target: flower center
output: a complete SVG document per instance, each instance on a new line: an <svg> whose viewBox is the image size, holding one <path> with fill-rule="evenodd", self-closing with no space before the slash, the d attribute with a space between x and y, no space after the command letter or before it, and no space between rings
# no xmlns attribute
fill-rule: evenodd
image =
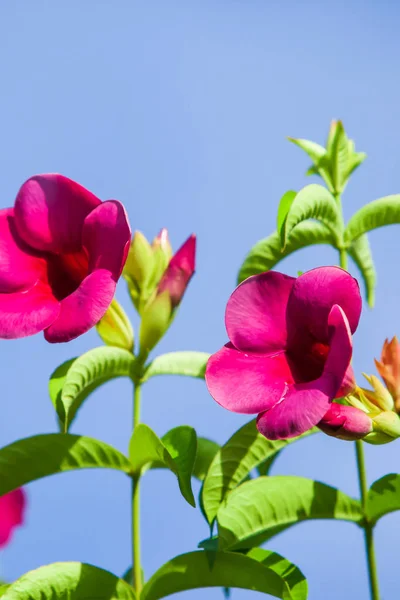
<svg viewBox="0 0 400 600"><path fill-rule="evenodd" d="M287 351L290 359L290 364L293 375L296 382L301 383L312 381L319 378L322 374L329 350L329 345L316 341L312 341L311 343L295 349Z"/></svg>
<svg viewBox="0 0 400 600"><path fill-rule="evenodd" d="M88 273L88 259L87 254L83 248L80 252L56 255L52 255L48 261L48 281L54 295L58 300L62 300L74 292L79 286Z"/></svg>

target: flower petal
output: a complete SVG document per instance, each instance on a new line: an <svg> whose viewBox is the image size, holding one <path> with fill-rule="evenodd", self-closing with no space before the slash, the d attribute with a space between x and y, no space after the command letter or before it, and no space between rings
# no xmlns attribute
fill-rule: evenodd
<svg viewBox="0 0 400 600"><path fill-rule="evenodd" d="M29 291L0 294L0 338L7 339L15 339L28 336L33 335L43 330L47 327L57 318L60 308L59 303L53 296L50 287L39 280Z"/></svg>
<svg viewBox="0 0 400 600"><path fill-rule="evenodd" d="M351 359L352 351L352 341L348 322L343 310L336 305L331 308L328 320L330 335L330 350L321 377L311 382L291 385L280 403L258 416L257 425L260 432L269 439L283 439L297 436L315 426L324 416L328 410L331 402L338 392L341 386Z"/></svg>
<svg viewBox="0 0 400 600"><path fill-rule="evenodd" d="M100 204L100 200L89 191L79 184L68 178L58 174L45 174L35 176L26 181L19 190L15 203L14 211L18 233L28 245L39 250L54 252L76 252L80 249L83 223L86 216Z"/></svg>
<svg viewBox="0 0 400 600"><path fill-rule="evenodd" d="M82 236L82 242L88 253L89 259L89 272L99 269L104 269L108 271L112 274L114 281L117 281L120 276L128 254L131 235L131 232L127 216L123 206L120 202L112 200L101 204L87 216L84 222Z"/></svg>
<svg viewBox="0 0 400 600"><path fill-rule="evenodd" d="M295 282L287 306L287 318L288 324L289 346L301 346L303 338L310 334L313 338L322 343L327 343L329 338L328 325L328 316L333 305L337 304L342 308L348 320L351 332L356 330L361 313L362 303L358 283L350 274L338 267L323 267L314 269L303 274Z"/></svg>
<svg viewBox="0 0 400 600"><path fill-rule="evenodd" d="M250 277L240 284L232 294L228 302L225 315L225 323L229 338L236 348L244 351L261 352L276 352L284 349L286 342L286 308L289 296L292 290L295 279L277 272L271 271Z"/></svg>
<svg viewBox="0 0 400 600"><path fill-rule="evenodd" d="M213 398L223 407L234 412L254 414L268 409L278 403L284 395L289 385L294 382L284 353L280 353L273 356L247 354L237 350L232 344L228 344L211 356L208 362L206 372L206 383L209 391Z"/></svg>
<svg viewBox="0 0 400 600"><path fill-rule="evenodd" d="M46 265L44 259L37 256L37 253L28 247L22 240L18 234L15 227L14 216L12 207L0 211L0 293L3 292L9 293L28 289L33 286L38 279L46 271Z"/></svg>
<svg viewBox="0 0 400 600"><path fill-rule="evenodd" d="M22 524L24 519L24 513L26 502L25 494L22 489L17 489L5 495L0 497L0 548L4 547L10 539L14 528Z"/></svg>
<svg viewBox="0 0 400 600"><path fill-rule="evenodd" d="M44 332L45 339L49 342L56 343L69 341L85 333L98 323L107 310L113 298L115 291L116 283L112 275L109 271L102 269L97 269L85 278L77 290L60 302L60 313L57 319Z"/></svg>
<svg viewBox="0 0 400 600"><path fill-rule="evenodd" d="M372 420L366 413L359 409L351 406L332 403L322 420L318 423L318 427L325 433L331 436L344 440L353 441L362 438L373 430Z"/></svg>

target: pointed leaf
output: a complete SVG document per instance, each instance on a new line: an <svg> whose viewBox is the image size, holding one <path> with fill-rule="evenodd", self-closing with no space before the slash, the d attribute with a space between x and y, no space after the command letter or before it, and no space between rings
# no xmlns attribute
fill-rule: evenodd
<svg viewBox="0 0 400 600"><path fill-rule="evenodd" d="M383 197L365 205L350 218L345 231L345 240L349 243L355 240L365 233L372 230L383 226L400 223L400 194Z"/></svg>
<svg viewBox="0 0 400 600"><path fill-rule="evenodd" d="M287 600L304 600L306 596L293 596L287 583L280 573L275 570L264 565L261 561L253 559L246 555L228 552L210 552L198 551L178 556L165 564L156 572L144 586L141 596L141 600L157 600L178 592L193 589L216 587L223 587L247 589L256 591Z"/></svg>
<svg viewBox="0 0 400 600"><path fill-rule="evenodd" d="M341 121L333 121L333 133L328 148L328 153L331 165L332 181L335 191L339 193L343 191L347 179L347 175L349 158L349 146L347 137L343 125Z"/></svg>
<svg viewBox="0 0 400 600"><path fill-rule="evenodd" d="M308 140L291 138L289 137L288 139L307 153L313 162L319 175L320 175L325 182L329 190L333 192L334 190L330 168L331 168L329 157L325 148L317 143ZM310 169L308 169L307 174L310 174Z"/></svg>
<svg viewBox="0 0 400 600"><path fill-rule="evenodd" d="M169 469L177 476L180 489L183 496L190 505L195 506L195 502L191 486L191 480L196 454L197 442L196 433L191 427L183 426L175 428L166 434L161 441L151 428L144 424L139 424L134 430L130 441L129 450L133 474L137 475L142 472L144 468L156 467L161 466Z"/></svg>
<svg viewBox="0 0 400 600"><path fill-rule="evenodd" d="M341 218L335 200L330 192L323 186L316 184L310 184L302 189L295 197L287 213L282 235L283 246L285 246L289 239L294 228L302 222L308 219L317 219L326 225L331 231L334 238L338 238L341 226Z"/></svg>
<svg viewBox="0 0 400 600"><path fill-rule="evenodd" d="M43 434L19 440L0 449L0 496L7 493L32 481L58 473L72 470L92 468L104 468L115 469L129 474L131 469L130 461L119 451L105 443L88 437L68 434Z"/></svg>
<svg viewBox="0 0 400 600"><path fill-rule="evenodd" d="M257 431L255 418L237 431L217 453L209 468L202 488L202 500L205 513L210 525L216 516L219 507L229 492L241 483L249 474L255 468L266 460L272 457L289 444L307 436L319 430L313 429L296 438L272 441L267 439Z"/></svg>
<svg viewBox="0 0 400 600"><path fill-rule="evenodd" d="M269 475L272 467L276 460L280 454L281 451L278 451L260 464L258 465L257 470L258 474L264 476Z"/></svg>
<svg viewBox="0 0 400 600"><path fill-rule="evenodd" d="M219 444L206 438L198 437L197 442L197 451L193 474L198 480L203 481L206 475L213 460L220 448Z"/></svg>
<svg viewBox="0 0 400 600"><path fill-rule="evenodd" d="M351 498L342 492L325 484L301 477L291 476L268 476L255 479L244 483L231 492L219 509L217 514L219 550L247 548L258 546L277 533L301 521L311 519L339 519L359 523L363 517L360 501Z"/></svg>
<svg viewBox="0 0 400 600"><path fill-rule="evenodd" d="M144 375L142 379L143 382L147 381L149 378L160 375L179 375L203 379L206 367L210 354L204 352L188 351L181 351L164 354L155 358L145 369Z"/></svg>
<svg viewBox="0 0 400 600"><path fill-rule="evenodd" d="M28 572L8 587L7 591L3 596L4 600L102 600L135 600L134 589L125 582L109 572L91 565L75 562L65 562L63 563L56 563Z"/></svg>
<svg viewBox="0 0 400 600"><path fill-rule="evenodd" d="M310 176L315 175L320 176L319 170L318 169L316 165L311 165L307 170L305 174L306 176Z"/></svg>
<svg viewBox="0 0 400 600"><path fill-rule="evenodd" d="M366 508L366 515L369 521L374 523L383 516L391 512L400 510L400 475L391 473L385 476L373 483L368 493Z"/></svg>
<svg viewBox="0 0 400 600"><path fill-rule="evenodd" d="M376 281L376 272L367 235L364 234L358 238L348 247L347 251L361 272L365 287L365 291L368 303L371 308L374 306Z"/></svg>
<svg viewBox="0 0 400 600"><path fill-rule="evenodd" d="M63 425L67 432L78 410L90 393L106 382L114 378L122 376L133 377L135 365L135 357L129 351L119 348L107 346L92 349L76 359L68 361L57 368L51 376L49 387L50 396L55 407L60 420Z"/></svg>
<svg viewBox="0 0 400 600"><path fill-rule="evenodd" d="M308 588L307 581L300 569L288 560L277 553L272 551L259 548L253 548L245 555L261 563L265 566L273 570L284 578L290 589L293 600L301 600L307 598L308 592Z"/></svg>
<svg viewBox="0 0 400 600"><path fill-rule="evenodd" d="M305 247L317 244L328 244L336 247L336 241L335 237L329 229L320 222L306 221L299 224L291 233L284 250L282 250L280 237L278 232L274 232L268 237L258 242L250 251L241 267L238 277L238 284L252 275L264 272L269 270L276 266L280 261L293 252Z"/></svg>
<svg viewBox="0 0 400 600"><path fill-rule="evenodd" d="M297 194L297 191L290 190L285 193L282 197L279 204L278 208L277 217L277 230L280 234L284 225L286 218L288 212Z"/></svg>
<svg viewBox="0 0 400 600"><path fill-rule="evenodd" d="M309 157L310 157L314 164L318 164L319 160L326 154L326 149L318 143L313 142L309 140L302 139L289 137L288 140L296 145L306 152Z"/></svg>
<svg viewBox="0 0 400 600"><path fill-rule="evenodd" d="M178 478L179 486L182 494L187 501L193 506L195 506L195 502L191 486L191 477L193 473L196 458L197 448L197 437L196 432L191 426L179 426L170 430L162 437L162 441L176 465L175 472Z"/></svg>
<svg viewBox="0 0 400 600"><path fill-rule="evenodd" d="M348 177L357 169L360 164L362 164L367 157L367 153L361 152L355 153L351 154L349 160L347 170L346 178L350 178Z"/></svg>

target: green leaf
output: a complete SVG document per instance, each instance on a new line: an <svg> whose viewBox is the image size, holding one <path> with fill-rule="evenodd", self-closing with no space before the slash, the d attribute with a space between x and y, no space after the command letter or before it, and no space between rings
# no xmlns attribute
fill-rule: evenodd
<svg viewBox="0 0 400 600"><path fill-rule="evenodd" d="M349 158L349 146L347 137L343 125L341 121L333 121L331 128L333 131L330 142L328 145L328 151L331 167L332 182L335 190L338 194L342 192L346 184Z"/></svg>
<svg viewBox="0 0 400 600"><path fill-rule="evenodd" d="M281 451L278 451L260 464L259 466L258 464L257 470L258 474L263 476L268 475L269 475L271 469L276 460L280 454Z"/></svg>
<svg viewBox="0 0 400 600"><path fill-rule="evenodd" d="M373 483L368 493L366 505L366 516L370 522L374 523L383 516L391 512L400 510L400 475L391 473L385 476Z"/></svg>
<svg viewBox="0 0 400 600"><path fill-rule="evenodd" d="M322 146L314 142L308 140L291 138L289 137L288 139L307 153L311 159L315 166L315 171L309 168L306 174L319 174L325 182L328 187L329 191L333 192L334 190L330 168L331 167L328 155L326 149Z"/></svg>
<svg viewBox="0 0 400 600"><path fill-rule="evenodd" d="M109 572L91 565L75 562L65 562L63 563L56 563L36 569L25 574L11 585L3 596L4 600L125 600L135 600L134 590L125 582Z"/></svg>
<svg viewBox="0 0 400 600"><path fill-rule="evenodd" d="M305 174L306 176L310 176L315 175L320 176L319 170L318 169L316 165L311 165L307 170Z"/></svg>
<svg viewBox="0 0 400 600"><path fill-rule="evenodd" d="M308 219L317 219L327 226L336 240L338 238L341 226L341 218L335 200L330 192L323 186L316 184L311 184L304 187L295 197L287 213L282 235L283 246L285 246L290 238L292 232L297 225Z"/></svg>
<svg viewBox="0 0 400 600"><path fill-rule="evenodd" d="M377 228L393 224L400 223L400 194L383 197L365 205L350 218L345 231L345 241L349 244L358 238L363 234Z"/></svg>
<svg viewBox="0 0 400 600"><path fill-rule="evenodd" d="M282 449L294 441L304 438L318 430L314 429L296 438L272 441L267 439L257 431L255 418L238 430L217 453L208 470L202 489L202 501L207 520L211 524L216 516L219 507L229 492L241 483L249 474L257 466L276 455Z"/></svg>
<svg viewBox="0 0 400 600"><path fill-rule="evenodd" d="M364 283L366 296L368 303L371 308L374 307L376 282L376 272L368 239L367 234L364 234L358 238L348 247L347 251L359 269L361 273Z"/></svg>
<svg viewBox="0 0 400 600"><path fill-rule="evenodd" d="M242 554L227 552L210 552L198 551L178 556L165 564L156 572L144 586L141 596L141 600L157 600L178 592L193 589L215 587L229 587L253 590L287 600L291 599L302 600L307 596L292 596L289 586L283 577L273 569L266 566L260 561Z"/></svg>
<svg viewBox="0 0 400 600"><path fill-rule="evenodd" d="M171 430L160 440L151 428L144 424L139 424L134 430L130 441L129 450L133 474L137 475L147 468L165 467L172 471L177 477L181 493L188 503L195 507L195 502L191 486L191 479L196 455L197 441L195 430L187 426L178 427Z"/></svg>
<svg viewBox="0 0 400 600"><path fill-rule="evenodd" d="M73 470L89 468L107 468L119 470L129 474L131 469L130 462L124 455L114 448L98 440L82 436L56 433L57 434L44 434L22 439L0 449L0 496L5 494L32 481L58 473Z"/></svg>
<svg viewBox="0 0 400 600"><path fill-rule="evenodd" d="M50 396L55 407L60 420L64 425L64 430L68 431L75 417L78 410L90 393L106 382L114 378L122 376L133 377L135 365L135 357L129 351L119 348L107 346L102 346L91 350L74 360L67 361L58 367L51 376L49 387Z"/></svg>
<svg viewBox="0 0 400 600"><path fill-rule="evenodd" d="M152 377L160 375L179 375L203 379L206 367L210 354L204 352L188 351L182 351L178 352L173 352L157 356L146 368L142 379L143 383Z"/></svg>
<svg viewBox="0 0 400 600"><path fill-rule="evenodd" d="M220 448L219 444L206 438L198 437L197 440L197 451L193 474L198 480L203 481L206 475L213 460Z"/></svg>
<svg viewBox="0 0 400 600"><path fill-rule="evenodd" d="M297 194L297 191L290 190L285 193L282 197L279 204L278 208L277 217L277 230L280 234L284 225L286 218L288 212Z"/></svg>
<svg viewBox="0 0 400 600"><path fill-rule="evenodd" d="M306 221L299 224L291 233L284 250L282 250L280 237L278 232L274 232L268 237L258 242L250 251L241 267L238 277L238 284L252 275L264 272L269 270L276 266L280 261L293 252L305 247L317 244L329 244L336 248L336 241L335 237L329 229L320 222Z"/></svg>
<svg viewBox="0 0 400 600"><path fill-rule="evenodd" d="M187 501L193 506L195 506L195 502L191 486L191 479L194 469L197 451L197 437L196 432L191 426L179 426L170 430L162 437L162 441L176 465L175 472L178 478L179 486L182 494Z"/></svg>
<svg viewBox="0 0 400 600"><path fill-rule="evenodd" d="M351 498L342 492L325 484L301 477L291 476L272 476L258 478L244 483L231 492L219 509L217 514L219 550L247 548L258 546L279 532L303 520L316 519L338 519L359 523L363 517L360 501Z"/></svg>
<svg viewBox="0 0 400 600"><path fill-rule="evenodd" d="M8 584L2 583L0 586L0 597L4 596L4 595L10 586L10 584Z"/></svg>
<svg viewBox="0 0 400 600"><path fill-rule="evenodd" d="M326 149L319 144L311 141L310 140L300 139L289 137L288 140L296 145L306 152L311 159L314 164L318 164L320 160L326 153Z"/></svg>
<svg viewBox="0 0 400 600"><path fill-rule="evenodd" d="M277 553L272 551L259 548L252 548L247 554L247 556L261 563L265 566L271 569L284 578L290 589L293 600L301 600L307 598L308 592L308 588L307 581L300 569L288 560Z"/></svg>

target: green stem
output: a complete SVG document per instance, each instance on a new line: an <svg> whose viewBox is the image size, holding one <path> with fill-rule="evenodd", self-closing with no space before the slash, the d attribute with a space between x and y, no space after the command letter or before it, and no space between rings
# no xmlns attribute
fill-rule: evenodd
<svg viewBox="0 0 400 600"><path fill-rule="evenodd" d="M375 553L373 534L373 525L366 520L363 525L364 530L365 546L366 551L369 582L371 600L380 600L378 580ZM362 507L365 516L366 505L368 494L368 488L365 463L363 442L359 440L355 442L356 448L356 455L358 475Z"/></svg>
<svg viewBox="0 0 400 600"><path fill-rule="evenodd" d="M141 549L140 528L140 474L132 479L132 548L133 570L133 585L135 589L137 597L138 599L141 593L142 585ZM140 413L141 387L139 383L134 383L134 395L133 418L133 429L140 423Z"/></svg>
<svg viewBox="0 0 400 600"><path fill-rule="evenodd" d="M340 260L340 264L341 268L347 270L348 266L348 262L347 253L346 249L341 249L339 250Z"/></svg>
<svg viewBox="0 0 400 600"><path fill-rule="evenodd" d="M379 600L380 598L377 572L373 534L373 526L365 519L363 525L369 582L371 600ZM368 493L368 487L365 463L363 442L359 440L355 442L358 476L361 500L362 507L364 516L366 513L366 505ZM347 253L346 249L341 248L339 251L340 261L340 266L347 271L348 266ZM341 212L341 194L335 194ZM344 229L343 215L342 217L342 233Z"/></svg>

